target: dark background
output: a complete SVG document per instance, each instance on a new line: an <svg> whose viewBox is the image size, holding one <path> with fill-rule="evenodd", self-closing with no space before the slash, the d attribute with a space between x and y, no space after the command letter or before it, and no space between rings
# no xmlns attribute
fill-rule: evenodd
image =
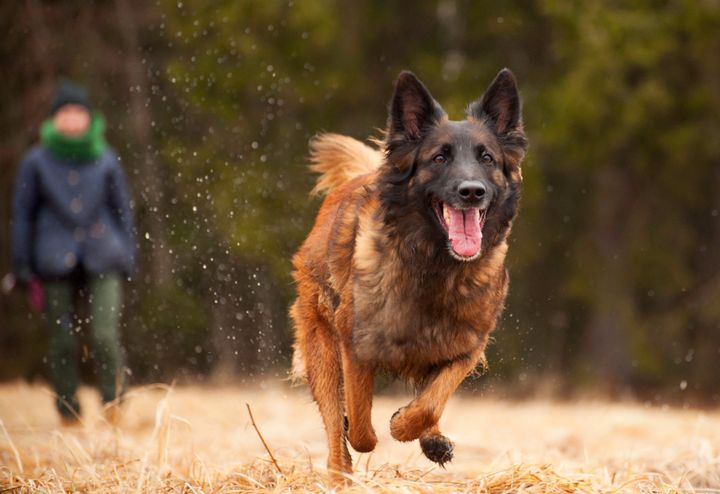
<svg viewBox="0 0 720 494"><path fill-rule="evenodd" d="M142 260L139 276L127 284L123 333L135 382L231 378L242 383L263 375L283 376L289 364L291 334L286 310L293 297L289 259L307 232L320 202L307 196L314 180L305 167L308 138L327 129L364 139L383 126L395 76L405 67L417 73L453 118L461 118L465 105L480 95L500 67L514 70L524 96L525 122L531 145L524 167L525 191L509 254L511 285L507 308L489 351L490 372L469 384L516 395L606 393L668 403L717 403L720 389L720 2L713 0L661 1L361 1L46 1L1 2L0 8L0 272L9 272L9 210L15 169L24 151L36 140L58 78L66 75L88 86L95 102L108 118L109 140L121 155L132 186ZM41 316L31 315L21 293L0 297L0 380L41 376L45 337Z"/></svg>

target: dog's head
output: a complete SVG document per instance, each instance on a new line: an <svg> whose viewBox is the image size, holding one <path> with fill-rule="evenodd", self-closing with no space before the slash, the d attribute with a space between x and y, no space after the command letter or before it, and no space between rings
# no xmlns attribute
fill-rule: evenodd
<svg viewBox="0 0 720 494"><path fill-rule="evenodd" d="M478 258L491 247L504 239L517 210L522 177L520 167L527 145L521 119L521 103L514 76L509 69L501 70L481 98L469 105L466 120L451 121L420 80L410 72L402 72L397 81L394 95L391 101L385 145L387 158L383 175L383 198L386 220L409 234L446 245L450 255L460 261L471 261Z"/></svg>

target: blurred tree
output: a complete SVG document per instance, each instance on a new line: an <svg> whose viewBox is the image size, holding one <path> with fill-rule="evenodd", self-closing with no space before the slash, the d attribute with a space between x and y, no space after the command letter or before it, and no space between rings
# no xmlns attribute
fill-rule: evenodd
<svg viewBox="0 0 720 494"><path fill-rule="evenodd" d="M720 174L716 161L720 153L720 6L714 1L667 0L633 2L518 0L505 2L442 0L425 2L364 0L214 2L162 0L152 3L123 0L96 3L32 1L0 5L2 90L0 124L4 138L0 157L0 221L7 223L13 172L23 150L34 140L56 78L62 74L85 81L109 120L111 142L118 147L133 185L143 263L128 298L125 335L134 375L141 380L257 374L284 368L292 340L285 311L294 293L289 259L309 229L319 202L307 198L313 179L304 166L308 138L325 129L363 138L383 127L393 81L400 69L415 70L453 118L461 118L466 104L479 96L501 66L513 68L521 84L531 150L524 166L525 186L521 215L515 226L509 260L512 279L508 307L490 354L491 375L527 388L554 378L569 389L600 384L613 391L628 389L679 399L689 392L718 399L717 367L720 347L720 275ZM41 351L27 335L25 310L17 296L0 299L0 346L20 357L0 362L0 378L33 372ZM0 231L0 268L9 269L7 229Z"/></svg>
<svg viewBox="0 0 720 494"><path fill-rule="evenodd" d="M678 355L694 350L698 342L687 341L688 326L694 318L683 305L673 305L673 299L709 275L717 277L717 265L708 273L710 255L701 247L718 224L710 218L719 193L716 174L720 134L716 54L720 37L720 12L715 2L639 2L632 5L586 1L569 4L548 3L548 12L560 30L553 46L566 71L548 89L545 112L548 123L541 134L542 152L549 173L562 185L563 202L551 204L551 217L575 217L574 246L571 257L574 267L566 282L569 297L580 299L588 309L580 325L587 327L585 352L579 353L591 374L617 384L654 381L684 373L685 365L679 365ZM670 309L664 320L651 317L661 306ZM715 331L706 326L702 340L709 344ZM719 348L716 343L709 351L717 362Z"/></svg>
<svg viewBox="0 0 720 494"><path fill-rule="evenodd" d="M163 221L165 214L163 178L161 165L154 157L152 142L152 130L153 120L148 92L147 72L144 48L139 41L139 25L144 13L132 9L127 0L116 0L115 5L118 30L122 40L123 52L125 59L124 68L126 83L130 93L129 115L131 119L129 129L135 145L134 159L138 170L143 178L144 186L140 191L144 205L147 209L146 220L151 247L147 253L144 265L153 285L165 286L170 282L171 262L166 236L166 227Z"/></svg>

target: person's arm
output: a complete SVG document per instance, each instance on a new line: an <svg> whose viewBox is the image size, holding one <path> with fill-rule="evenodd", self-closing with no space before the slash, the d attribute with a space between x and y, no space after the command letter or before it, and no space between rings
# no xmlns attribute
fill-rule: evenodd
<svg viewBox="0 0 720 494"><path fill-rule="evenodd" d="M114 154L113 161L112 171L110 176L109 199L112 210L116 216L126 237L127 244L131 251L132 264L134 269L136 262L136 246L135 229L128 186L122 166L118 157Z"/></svg>
<svg viewBox="0 0 720 494"><path fill-rule="evenodd" d="M26 156L19 167L15 183L12 205L12 225L11 229L12 239L11 254L15 275L19 282L27 284L32 274L32 245L34 233L34 224L38 201L38 186L34 163L31 157Z"/></svg>

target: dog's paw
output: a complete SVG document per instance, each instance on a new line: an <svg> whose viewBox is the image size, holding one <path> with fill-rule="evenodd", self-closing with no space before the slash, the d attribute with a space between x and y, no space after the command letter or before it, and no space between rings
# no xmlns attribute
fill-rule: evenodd
<svg viewBox="0 0 720 494"><path fill-rule="evenodd" d="M420 445L424 455L432 461L437 463L442 467L453 459L454 444L445 436L438 434L420 436Z"/></svg>
<svg viewBox="0 0 720 494"><path fill-rule="evenodd" d="M348 434L348 440L355 451L362 453L373 451L378 441L375 432L372 428L361 433L358 433L355 429L351 427Z"/></svg>
<svg viewBox="0 0 720 494"><path fill-rule="evenodd" d="M356 452L365 453L373 451L378 441L374 430L371 425L365 430L360 430L356 427L351 427L348 416L344 416L343 428L345 437Z"/></svg>
<svg viewBox="0 0 720 494"><path fill-rule="evenodd" d="M392 417L390 421L390 431L393 438L399 441L405 442L418 439L422 433L437 422L437 419L431 414L415 406L409 405L398 410Z"/></svg>

